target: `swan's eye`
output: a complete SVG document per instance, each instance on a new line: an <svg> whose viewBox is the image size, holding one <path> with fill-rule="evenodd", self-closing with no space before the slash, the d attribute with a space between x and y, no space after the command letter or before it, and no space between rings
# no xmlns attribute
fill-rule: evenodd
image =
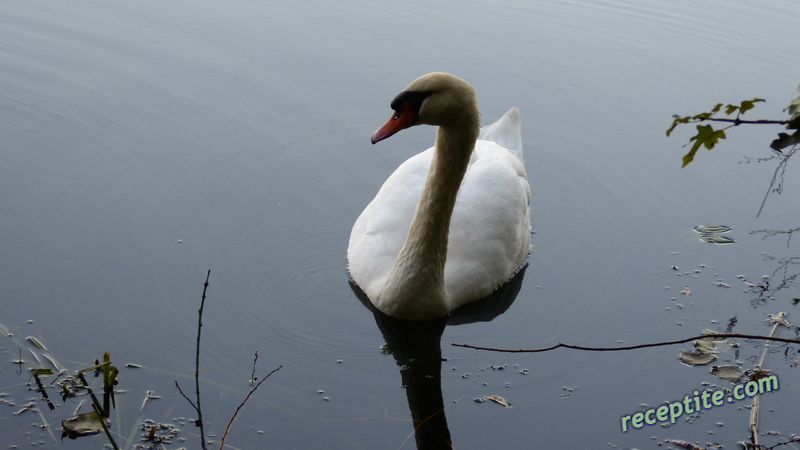
<svg viewBox="0 0 800 450"><path fill-rule="evenodd" d="M409 107L414 114L418 116L422 103L433 94L431 93L416 92L410 91L404 91L397 95L390 104L390 107L396 111L395 120L402 115L405 107Z"/></svg>

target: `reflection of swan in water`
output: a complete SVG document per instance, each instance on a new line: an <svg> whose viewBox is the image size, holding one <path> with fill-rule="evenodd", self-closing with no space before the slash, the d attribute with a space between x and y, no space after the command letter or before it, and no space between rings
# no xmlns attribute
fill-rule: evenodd
<svg viewBox="0 0 800 450"><path fill-rule="evenodd" d="M447 322L447 317L428 321L412 321L396 319L374 310L375 320L397 364L400 368L402 386L405 390L413 422L417 449L447 449L452 447L451 439L445 415L441 384L441 352L440 339Z"/></svg>
<svg viewBox="0 0 800 450"><path fill-rule="evenodd" d="M424 124L437 125L436 146L407 160L387 180L353 226L348 249L348 265L353 279L366 294L376 308L393 317L411 320L430 320L441 317L462 306L486 296L512 277L520 267L530 250L530 190L522 160L519 111L514 107L496 123L481 129L475 91L467 82L450 74L432 73L418 78L392 101L393 117L372 136L373 144L411 126Z"/></svg>
<svg viewBox="0 0 800 450"><path fill-rule="evenodd" d="M402 384L405 388L408 402L414 426L417 449L445 449L453 447L445 414L441 385L441 337L446 325L456 325L484 321L490 321L506 311L514 301L520 289L527 264L507 283L487 297L459 308L447 316L429 321L412 321L393 318L377 310L355 283L351 282L350 286L359 299L373 314L376 322L400 369Z"/></svg>

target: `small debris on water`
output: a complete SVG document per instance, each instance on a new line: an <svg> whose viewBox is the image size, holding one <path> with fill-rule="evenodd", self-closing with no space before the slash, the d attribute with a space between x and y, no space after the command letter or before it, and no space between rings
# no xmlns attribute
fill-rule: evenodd
<svg viewBox="0 0 800 450"><path fill-rule="evenodd" d="M493 395L488 395L490 396L482 396L485 398L494 402L502 405L506 407L511 407L511 406L506 400L501 397Z"/></svg>

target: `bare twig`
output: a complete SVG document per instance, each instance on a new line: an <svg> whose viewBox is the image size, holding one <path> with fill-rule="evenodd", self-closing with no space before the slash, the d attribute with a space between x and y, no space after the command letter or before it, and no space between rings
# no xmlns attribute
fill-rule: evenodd
<svg viewBox="0 0 800 450"><path fill-rule="evenodd" d="M187 400L193 408L197 411L198 407L195 404L189 397L184 394L177 381L175 382L176 388L183 397L183 398Z"/></svg>
<svg viewBox="0 0 800 450"><path fill-rule="evenodd" d="M43 400L45 400L50 410L55 410L55 406L50 399L39 377L38 373L34 372L33 376L36 382L38 387L35 392L39 392L42 396Z"/></svg>
<svg viewBox="0 0 800 450"><path fill-rule="evenodd" d="M177 381L176 382L176 387L180 393L192 406L196 411L198 415L198 418L195 424L200 429L200 434L201 446L203 450L207 450L205 442L200 394L199 370L200 364L200 349L202 322L202 318L207 289L209 285L210 270L209 268L204 285L203 295L202 293L201 303L198 314L198 325L196 343L195 385L196 389L196 403L192 402L182 391Z"/></svg>
<svg viewBox="0 0 800 450"><path fill-rule="evenodd" d="M784 125L788 124L791 120L768 120L764 119L756 120L746 120L738 118L728 118L706 117L699 118L693 119L686 123L694 123L706 121L711 121L732 123L732 126L736 126L740 124L773 124Z"/></svg>
<svg viewBox="0 0 800 450"><path fill-rule="evenodd" d="M254 355L253 367L252 368L250 380L250 386L252 387L256 379L255 374L257 366L258 356L258 351L256 351Z"/></svg>
<svg viewBox="0 0 800 450"><path fill-rule="evenodd" d="M758 218L763 210L767 199L770 193L772 192L779 174L782 175L785 170L789 158L796 152L798 147L794 146L783 158L776 168L771 181L768 189L765 195L756 217ZM774 189L777 190L783 186L781 182L778 189Z"/></svg>
<svg viewBox="0 0 800 450"><path fill-rule="evenodd" d="M253 367L253 371L251 377L251 389L243 400L234 412L227 425L220 441L220 450L223 450L226 437L235 419L251 396L259 387L262 383L274 373L281 369L282 365L274 369L254 385L252 384L255 378L255 369L258 358L258 354L256 351Z"/></svg>
<svg viewBox="0 0 800 450"><path fill-rule="evenodd" d="M589 351L611 351L630 350L642 348L663 346L683 343L699 339L710 338L734 338L753 339L773 341L800 344L800 339L785 338L770 336L754 335L735 333L720 333L716 334L707 334L676 340L634 345L630 346L608 347L592 347L582 346L560 343L549 347L534 349L508 349L483 347L466 344L451 343L451 346L470 348L478 350L512 353L535 353L548 351L563 347L571 349Z"/></svg>
<svg viewBox="0 0 800 450"><path fill-rule="evenodd" d="M760 446L764 450L772 450L778 447L795 443L799 442L797 438L793 438L788 441L780 442L772 446L768 447Z"/></svg>
<svg viewBox="0 0 800 450"><path fill-rule="evenodd" d="M771 237L777 236L783 234L788 235L787 242L787 249L790 249L790 245L792 237L794 232L800 231L800 227L786 230L766 230L766 229L750 231L749 235L763 233L762 240Z"/></svg>

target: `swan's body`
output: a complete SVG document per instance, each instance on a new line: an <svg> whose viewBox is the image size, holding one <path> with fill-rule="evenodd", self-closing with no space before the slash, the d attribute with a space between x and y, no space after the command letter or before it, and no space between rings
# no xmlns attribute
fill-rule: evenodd
<svg viewBox="0 0 800 450"><path fill-rule="evenodd" d="M522 160L519 112L515 107L493 125L480 129L477 102L473 88L461 79L448 74L432 73L417 79L391 103L396 115L373 135L373 143L386 138L400 130L418 124L438 125L436 145L404 162L388 179L354 224L348 248L348 261L351 275L377 309L397 319L428 320L441 317L458 307L486 296L514 275L530 251L530 190Z"/></svg>

